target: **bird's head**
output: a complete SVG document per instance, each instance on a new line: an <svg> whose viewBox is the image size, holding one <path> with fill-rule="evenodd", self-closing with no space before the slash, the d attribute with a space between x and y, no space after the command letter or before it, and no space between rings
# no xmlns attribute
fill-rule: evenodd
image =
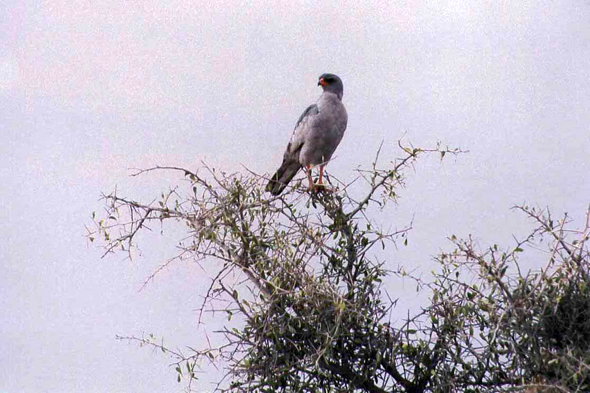
<svg viewBox="0 0 590 393"><path fill-rule="evenodd" d="M341 79L337 75L328 73L323 73L319 78L318 85L322 87L323 91L328 92L335 93L341 100L343 95L343 84Z"/></svg>

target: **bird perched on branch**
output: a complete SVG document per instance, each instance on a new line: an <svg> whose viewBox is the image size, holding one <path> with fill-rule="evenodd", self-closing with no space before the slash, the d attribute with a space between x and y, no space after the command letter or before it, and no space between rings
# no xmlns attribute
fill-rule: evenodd
<svg viewBox="0 0 590 393"><path fill-rule="evenodd" d="M314 190L315 186L322 186L324 166L328 163L346 131L348 117L346 109L342 102L343 92L343 82L337 75L326 73L319 77L318 85L322 87L323 92L316 104L310 105L299 118L290 141L284 154L282 165L272 177L265 189L273 195L279 195L302 167L306 170L310 190ZM319 179L317 185L313 182L311 171L314 166L319 166Z"/></svg>

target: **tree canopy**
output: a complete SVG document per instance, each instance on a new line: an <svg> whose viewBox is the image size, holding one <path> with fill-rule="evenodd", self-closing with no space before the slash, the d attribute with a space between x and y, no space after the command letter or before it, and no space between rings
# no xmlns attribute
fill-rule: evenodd
<svg viewBox="0 0 590 393"><path fill-rule="evenodd" d="M430 280L413 277L420 289L428 294L429 303L398 323L390 318L396 302L385 295L382 281L390 274L407 275L405 271L387 271L385 257L392 242L404 242L410 226L384 230L392 224L379 222L378 211L395 200L404 184L406 172L423 154L459 154L459 149L401 147L402 156L383 166L377 158L371 169L357 171L359 176L347 184L331 178L331 189L311 193L295 182L284 195L275 198L264 193L265 178L252 173L225 173L203 165L198 171L175 167L157 167L135 173L144 176L155 170L177 171L186 181L162 194L160 199L147 204L112 193L105 195L105 217L93 217L95 226L87 232L90 240L102 239L106 254L118 252L132 253L140 233L156 222L169 222L185 225L185 236L179 240L179 253L170 260L187 259L218 266L201 308L222 312L228 319L221 346L191 349L190 355L166 348L153 337L122 337L161 349L175 359L177 378L190 386L203 362L222 362L228 366L227 380L221 382L218 389L239 392L408 392L583 391L590 390L590 255L587 242L590 236L590 211L582 229L570 228L569 217L553 218L549 210L522 205L515 208L535 223L530 235L508 247L495 246L481 247L476 239L449 237L454 249L437 256L438 269ZM523 254L541 259L536 270L521 269ZM352 183L362 194L350 192Z"/></svg>

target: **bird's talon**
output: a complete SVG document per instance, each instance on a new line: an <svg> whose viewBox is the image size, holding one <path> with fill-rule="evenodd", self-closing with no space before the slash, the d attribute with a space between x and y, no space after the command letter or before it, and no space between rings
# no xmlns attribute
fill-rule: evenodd
<svg viewBox="0 0 590 393"><path fill-rule="evenodd" d="M309 188L309 191L313 193L327 192L331 192L333 191L332 189L327 187L325 184L321 184L315 183L313 187Z"/></svg>

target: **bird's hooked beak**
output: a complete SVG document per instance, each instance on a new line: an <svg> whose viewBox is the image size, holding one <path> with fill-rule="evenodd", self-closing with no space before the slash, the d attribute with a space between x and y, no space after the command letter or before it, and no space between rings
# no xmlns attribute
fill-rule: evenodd
<svg viewBox="0 0 590 393"><path fill-rule="evenodd" d="M318 82L318 87L319 85L324 86L328 85L328 83L323 79L325 78L320 78Z"/></svg>

